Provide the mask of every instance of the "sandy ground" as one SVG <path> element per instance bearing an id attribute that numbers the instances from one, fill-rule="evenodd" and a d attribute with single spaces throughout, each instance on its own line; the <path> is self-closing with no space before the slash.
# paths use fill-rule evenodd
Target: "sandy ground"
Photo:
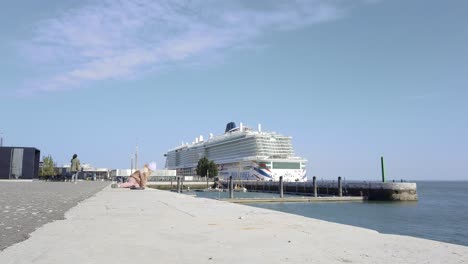
<path id="1" fill-rule="evenodd" d="M 404 236 L 380 234 L 371 230 L 349 226 L 258 208 L 207 199 L 196 198 L 181 194 L 149 189 L 142 191 L 106 188 L 95 196 L 88 199 L 70 210 L 66 215 L 66 219 L 47 224 L 32 233 L 30 239 L 14 245 L 0 252 L 0 263 L 202 263 L 460 263 L 468 263 L 468 247 Z"/>

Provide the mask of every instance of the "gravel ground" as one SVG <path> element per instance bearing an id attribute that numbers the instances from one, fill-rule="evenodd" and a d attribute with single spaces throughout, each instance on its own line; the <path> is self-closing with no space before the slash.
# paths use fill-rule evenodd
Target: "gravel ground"
<path id="1" fill-rule="evenodd" d="M 49 222 L 56 220 L 64 219 L 64 215 L 66 211 L 75 206 L 80 202 L 92 196 L 111 183 L 109 182 L 79 182 L 75 184 L 68 182 L 44 182 L 40 181 L 24 182 L 4 182 L 0 181 L 0 251 L 14 244 L 29 238 L 29 234 L 41 226 Z"/>

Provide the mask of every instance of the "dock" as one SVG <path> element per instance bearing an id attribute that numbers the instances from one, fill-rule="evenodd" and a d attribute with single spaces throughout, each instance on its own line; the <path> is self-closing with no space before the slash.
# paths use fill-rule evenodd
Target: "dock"
<path id="1" fill-rule="evenodd" d="M 357 197 L 356 199 L 363 199 L 373 201 L 393 201 L 397 202 L 412 201 L 418 201 L 417 187 L 417 183 L 401 182 L 349 181 L 342 181 L 339 179 L 336 181 L 318 181 L 296 182 L 282 182 L 282 193 L 301 196 L 308 196 L 303 199 L 310 199 L 310 197 L 320 197 L 319 201 L 323 197 Z M 233 180 L 233 185 L 238 185 L 246 188 L 250 192 L 275 193 L 281 193 L 280 182 L 266 181 L 257 181 Z M 190 188 L 191 190 L 198 189 L 203 189 L 213 185 L 213 182 L 197 182 L 181 181 L 179 186 L 181 192 Z M 177 180 L 170 182 L 150 182 L 149 185 L 154 188 L 164 190 L 177 190 Z M 218 181 L 224 190 L 229 190 L 229 181 Z M 328 198 L 331 199 L 339 199 L 337 198 Z"/>
<path id="2" fill-rule="evenodd" d="M 418 199 L 416 183 L 398 182 L 365 182 L 353 181 L 349 182 L 329 181 L 316 181 L 314 187 L 314 182 L 307 181 L 309 182 L 283 182 L 283 190 L 284 194 L 308 195 L 313 196 L 340 196 L 364 196 L 367 200 L 380 201 L 417 201 Z M 280 191 L 279 187 L 281 183 L 277 182 L 255 181 L 234 181 L 234 184 L 242 185 L 250 191 L 248 192 L 262 192 L 279 193 Z M 316 190 L 314 194 L 314 189 Z"/>

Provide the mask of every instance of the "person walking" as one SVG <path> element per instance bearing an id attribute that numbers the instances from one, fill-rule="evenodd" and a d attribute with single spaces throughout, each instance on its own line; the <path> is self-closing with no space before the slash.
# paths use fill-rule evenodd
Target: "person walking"
<path id="1" fill-rule="evenodd" d="M 70 170 L 72 174 L 72 176 L 71 181 L 75 183 L 76 184 L 77 182 L 78 174 L 81 169 L 81 165 L 79 160 L 77 154 L 74 154 L 72 159 L 71 160 L 71 166 Z"/>

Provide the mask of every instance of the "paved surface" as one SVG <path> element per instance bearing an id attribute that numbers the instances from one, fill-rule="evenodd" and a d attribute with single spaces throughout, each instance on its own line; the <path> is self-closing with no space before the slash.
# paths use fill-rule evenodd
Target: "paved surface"
<path id="1" fill-rule="evenodd" d="M 387 263 L 468 263 L 468 247 L 410 237 L 381 234 L 371 230 L 327 222 L 290 214 L 208 199 L 197 198 L 182 194 L 150 189 L 143 190 L 113 189 L 108 187 L 67 212 L 63 221 L 56 221 L 43 226 L 31 234 L 31 238 L 27 240 L 9 247 L 0 253 L 0 263 L 7 264 L 36 263 L 34 264 L 93 263 L 108 264 L 121 263 L 185 263 L 189 264 L 208 263 Z"/>
<path id="2" fill-rule="evenodd" d="M 19 242 L 28 238 L 30 233 L 39 227 L 47 223 L 55 220 L 64 219 L 64 213 L 71 208 L 75 206 L 80 202 L 101 190 L 106 186 L 110 184 L 109 182 L 79 182 L 75 184 L 68 182 L 52 182 L 32 181 L 20 182 L 0 181 L 0 251 L 11 245 Z"/>

